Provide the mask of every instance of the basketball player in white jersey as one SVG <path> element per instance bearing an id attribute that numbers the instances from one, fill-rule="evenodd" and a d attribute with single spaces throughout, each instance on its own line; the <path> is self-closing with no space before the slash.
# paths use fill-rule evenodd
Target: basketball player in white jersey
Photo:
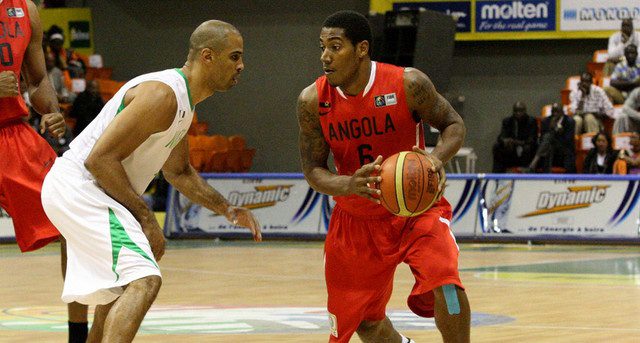
<path id="1" fill-rule="evenodd" d="M 261 240 L 260 225 L 248 209 L 231 206 L 217 191 L 207 184 L 189 164 L 188 145 L 185 135 L 192 120 L 194 106 L 218 91 L 226 91 L 236 84 L 243 65 L 243 39 L 238 30 L 228 23 L 211 20 L 203 23 L 192 33 L 187 61 L 183 67 L 142 75 L 126 83 L 105 106 L 98 116 L 70 145 L 70 150 L 57 160 L 44 181 L 42 199 L 46 214 L 67 240 L 68 266 L 62 297 L 63 301 L 98 305 L 88 342 L 131 342 L 161 286 L 161 275 L 157 263 L 163 255 L 165 242 L 162 231 L 153 214 L 140 196 L 158 171 L 162 170 L 167 180 L 192 201 L 226 217 L 230 222 L 250 229 L 256 242 Z"/>

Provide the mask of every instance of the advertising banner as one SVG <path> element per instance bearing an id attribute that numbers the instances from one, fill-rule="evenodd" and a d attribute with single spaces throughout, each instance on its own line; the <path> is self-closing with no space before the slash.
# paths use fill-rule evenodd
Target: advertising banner
<path id="1" fill-rule="evenodd" d="M 607 38 L 614 32 L 620 29 L 621 20 L 628 17 L 636 19 L 636 26 L 640 26 L 640 1 L 634 0 L 445 0 L 370 0 L 370 12 L 384 15 L 387 11 L 414 10 L 422 9 L 437 11 L 453 16 L 457 23 L 456 41 L 551 39 L 578 39 Z"/>
<path id="2" fill-rule="evenodd" d="M 328 196 L 315 192 L 302 177 L 284 179 L 267 175 L 263 178 L 210 178 L 206 181 L 222 194 L 232 205 L 246 207 L 252 210 L 262 227 L 262 232 L 265 237 L 271 234 L 284 234 L 293 236 L 302 235 L 321 235 L 327 232 L 328 220 L 332 207 L 332 203 Z M 165 224 L 165 232 L 167 236 L 172 237 L 183 235 L 229 234 L 236 235 L 249 235 L 248 229 L 231 224 L 225 217 L 216 214 L 192 202 L 172 188 L 170 192 L 167 214 Z"/>
<path id="3" fill-rule="evenodd" d="M 461 179 L 457 179 L 448 178 L 444 195 L 451 205 L 453 213 L 451 223 L 451 229 L 457 237 L 473 237 L 476 233 L 475 231 L 478 211 L 478 198 L 480 191 L 481 180 L 475 178 Z"/>
<path id="4" fill-rule="evenodd" d="M 638 200 L 640 188 L 640 181 L 612 180 L 508 180 L 504 179 L 494 180 L 489 179 L 485 181 L 482 187 L 479 214 L 479 224 L 482 235 L 539 236 L 550 236 L 572 238 L 598 237 L 617 238 L 638 238 L 638 214 L 640 210 Z"/>
<path id="5" fill-rule="evenodd" d="M 10 216 L 1 208 L 0 209 L 0 239 L 5 240 L 5 239 L 9 239 L 11 240 L 15 239 L 15 234 L 12 220 Z"/>
<path id="6" fill-rule="evenodd" d="M 556 20 L 555 9 L 555 1 L 545 0 L 515 0 L 511 1 L 497 0 L 492 0 L 488 1 L 476 1 L 475 22 L 476 32 L 517 32 L 540 31 L 555 31 L 555 24 Z"/>
<path id="7" fill-rule="evenodd" d="M 621 21 L 626 18 L 633 18 L 640 21 L 640 1 L 636 0 L 609 0 L 605 1 L 599 0 L 561 0 L 561 10 L 560 29 L 563 31 L 588 31 L 611 30 L 619 30 L 621 25 Z"/>

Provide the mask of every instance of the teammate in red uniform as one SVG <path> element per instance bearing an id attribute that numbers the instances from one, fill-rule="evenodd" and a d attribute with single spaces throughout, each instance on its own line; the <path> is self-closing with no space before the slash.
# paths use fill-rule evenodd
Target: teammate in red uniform
<path id="1" fill-rule="evenodd" d="M 451 207 L 444 197 L 425 213 L 411 218 L 393 216 L 378 203 L 379 191 L 369 186 L 381 180 L 372 173 L 379 170 L 382 159 L 400 151 L 413 150 L 427 155 L 434 163 L 434 169 L 440 171 L 443 164 L 451 159 L 464 142 L 465 128 L 462 119 L 436 90 L 428 77 L 417 69 L 401 67 L 370 61 L 371 30 L 365 17 L 353 11 L 340 11 L 325 19 L 320 35 L 321 59 L 325 74 L 301 92 L 298 100 L 299 142 L 303 171 L 308 182 L 317 191 L 335 196 L 336 203 L 325 244 L 325 271 L 331 327 L 330 342 L 348 342 L 355 331 L 364 342 L 413 342 L 397 332 L 384 312 L 391 295 L 395 269 L 401 261 L 410 265 L 416 281 L 407 303 L 412 311 L 423 317 L 434 317 L 445 342 L 468 342 L 470 335 L 470 309 L 458 272 L 458 248 L 450 228 Z M 441 130 L 441 141 L 429 155 L 424 150 L 422 120 Z M 330 151 L 334 157 L 337 173 L 330 172 L 327 162 Z"/>
<path id="2" fill-rule="evenodd" d="M 42 45 L 42 29 L 36 5 L 31 0 L 0 0 L 0 205 L 12 216 L 17 242 L 22 252 L 36 250 L 59 238 L 59 233 L 46 216 L 43 210 L 40 198 L 41 187 L 45 176 L 53 164 L 56 154 L 46 141 L 35 132 L 23 119 L 28 115 L 28 110 L 20 93 L 18 82 L 20 77 L 21 69 L 26 80 L 31 101 L 36 111 L 42 115 L 41 131 L 48 129 L 54 136 L 61 137 L 65 131 L 64 119 L 59 110 L 57 99 L 46 73 Z M 87 334 L 87 306 L 74 303 L 69 305 L 69 342 L 85 342 Z M 64 271 L 66 263 L 64 244 L 62 248 L 63 257 L 62 266 Z"/>

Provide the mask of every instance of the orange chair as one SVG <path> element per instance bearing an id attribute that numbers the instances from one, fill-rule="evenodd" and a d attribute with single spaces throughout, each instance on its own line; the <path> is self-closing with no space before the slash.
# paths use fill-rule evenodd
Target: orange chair
<path id="1" fill-rule="evenodd" d="M 594 79 L 600 80 L 603 76 L 603 70 L 604 66 L 608 59 L 608 50 L 605 49 L 601 50 L 595 50 L 592 57 L 592 61 L 588 62 L 587 66 L 587 70 L 593 75 Z"/>
<path id="2" fill-rule="evenodd" d="M 568 77 L 565 82 L 565 88 L 561 90 L 561 100 L 563 105 L 568 105 L 570 102 L 569 96 L 572 90 L 573 90 L 578 88 L 578 84 L 580 80 L 580 75 L 575 75 Z"/>
<path id="3" fill-rule="evenodd" d="M 98 83 L 101 96 L 105 102 L 111 99 L 117 92 L 126 82 L 122 82 L 113 80 L 103 79 L 95 79 Z"/>
<path id="4" fill-rule="evenodd" d="M 101 68 L 87 67 L 86 70 L 85 79 L 87 80 L 100 79 L 111 79 L 112 73 L 113 72 L 112 68 L 109 68 L 105 67 Z"/>
<path id="5" fill-rule="evenodd" d="M 234 172 L 244 172 L 249 171 L 252 164 L 253 158 L 256 152 L 256 149 L 246 149 L 246 141 L 244 137 L 239 135 L 234 135 L 229 137 L 229 153 L 227 162 L 229 171 Z"/>
<path id="6" fill-rule="evenodd" d="M 229 142 L 226 136 L 219 135 L 213 135 L 208 137 L 212 145 L 212 150 L 207 163 L 207 170 L 214 172 L 227 172 L 227 163 L 229 152 Z"/>
<path id="7" fill-rule="evenodd" d="M 204 172 L 209 159 L 210 152 L 207 152 L 206 147 L 206 142 L 202 138 L 206 136 L 198 136 L 188 135 L 189 153 L 189 157 L 191 165 L 199 172 Z"/>
<path id="8" fill-rule="evenodd" d="M 246 141 L 244 137 L 239 135 L 231 135 L 233 136 L 229 136 L 228 141 L 229 139 L 229 148 L 232 150 L 241 150 L 245 149 L 246 145 Z"/>
<path id="9" fill-rule="evenodd" d="M 208 131 L 208 123 L 206 122 L 198 122 L 191 125 L 194 127 L 195 135 L 206 135 Z"/>
<path id="10" fill-rule="evenodd" d="M 623 133 L 619 133 L 612 136 L 612 145 L 613 149 L 618 150 L 631 150 L 630 139 L 633 134 L 632 132 L 621 132 Z"/>

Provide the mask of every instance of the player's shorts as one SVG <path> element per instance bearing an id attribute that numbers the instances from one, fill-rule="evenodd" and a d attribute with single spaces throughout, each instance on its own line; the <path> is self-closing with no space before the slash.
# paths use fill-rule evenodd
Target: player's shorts
<path id="1" fill-rule="evenodd" d="M 398 264 L 404 262 L 409 265 L 415 278 L 415 283 L 407 302 L 412 311 L 421 317 L 434 317 L 434 298 L 433 289 L 448 284 L 454 284 L 463 289 L 458 272 L 458 261 L 459 249 L 450 228 L 451 208 L 444 198 L 437 205 L 421 215 L 409 218 L 392 216 L 381 218 L 368 218 L 349 213 L 337 205 L 333 211 L 325 244 L 325 274 L 328 292 L 328 309 L 331 325 L 330 342 L 348 342 L 362 321 L 379 321 L 385 319 L 385 310 L 392 292 L 394 274 Z"/>
<path id="2" fill-rule="evenodd" d="M 57 239 L 60 234 L 46 216 L 42 207 L 40 195 L 43 180 L 57 156 L 48 143 L 26 123 L 21 118 L 9 123 L 5 123 L 0 128 L 0 205 L 12 218 L 17 242 L 20 249 L 24 252 L 38 249 Z"/>
<path id="3" fill-rule="evenodd" d="M 62 298 L 64 302 L 77 302 L 90 305 L 105 304 L 112 302 L 122 294 L 124 286 L 135 280 L 152 275 L 161 275 L 147 239 L 139 223 L 128 210 L 101 190 L 86 169 L 69 159 L 62 157 L 58 159 L 45 179 L 42 190 L 42 202 L 46 213 L 50 219 L 60 230 L 67 242 L 67 269 Z"/>

